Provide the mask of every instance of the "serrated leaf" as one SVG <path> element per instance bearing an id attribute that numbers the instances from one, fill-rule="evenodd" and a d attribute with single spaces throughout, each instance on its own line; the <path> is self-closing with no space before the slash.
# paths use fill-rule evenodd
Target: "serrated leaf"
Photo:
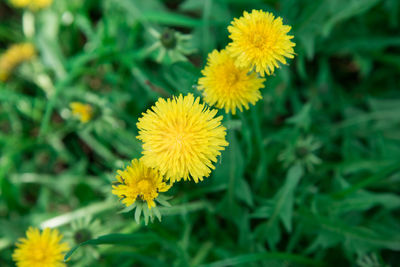
<path id="1" fill-rule="evenodd" d="M 336 236 L 335 239 L 339 237 L 349 251 L 362 252 L 369 249 L 378 248 L 383 248 L 400 251 L 400 243 L 398 237 L 387 236 L 380 234 L 369 228 L 349 225 L 337 219 L 333 219 L 313 214 L 307 211 L 300 212 L 300 214 L 305 223 L 314 228 L 317 227 L 321 230 L 326 231 Z"/>
<path id="2" fill-rule="evenodd" d="M 351 195 L 340 201 L 336 199 L 331 200 L 329 204 L 331 208 L 331 212 L 344 213 L 352 211 L 363 211 L 379 205 L 383 206 L 385 209 L 390 210 L 395 209 L 400 207 L 400 197 L 396 195 L 387 193 L 381 193 L 360 192 L 355 194 Z"/>

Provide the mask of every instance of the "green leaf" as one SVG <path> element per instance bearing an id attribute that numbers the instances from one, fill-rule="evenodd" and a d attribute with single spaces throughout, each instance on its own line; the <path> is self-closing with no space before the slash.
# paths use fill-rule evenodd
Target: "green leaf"
<path id="1" fill-rule="evenodd" d="M 254 205 L 253 200 L 253 194 L 249 185 L 245 179 L 243 177 L 242 179 L 238 179 L 238 183 L 236 187 L 235 188 L 236 192 L 235 193 L 237 198 L 245 202 L 247 205 L 252 206 Z"/>
<path id="2" fill-rule="evenodd" d="M 302 211 L 300 215 L 304 222 L 313 227 L 317 227 L 321 230 L 326 231 L 336 237 L 334 238 L 327 238 L 324 240 L 333 240 L 340 238 L 341 241 L 346 242 L 347 248 L 354 251 L 361 251 L 373 248 L 382 248 L 400 251 L 400 241 L 399 237 L 387 236 L 378 233 L 371 229 L 363 227 L 349 225 L 337 219 L 332 219 L 313 214 L 307 211 Z"/>
<path id="3" fill-rule="evenodd" d="M 194 27 L 202 25 L 202 21 L 197 19 L 174 13 L 165 12 L 153 11 L 146 11 L 142 13 L 142 18 L 146 20 L 151 22 L 155 22 L 160 24 L 164 24 L 168 25 L 175 26 Z"/>
<path id="4" fill-rule="evenodd" d="M 323 26 L 322 32 L 325 36 L 329 35 L 333 27 L 340 22 L 352 17 L 363 13 L 367 11 L 373 7 L 381 1 L 379 0 L 346 0 L 344 1 L 336 1 L 330 2 L 333 4 L 332 13 L 333 14 L 327 22 Z"/>
<path id="5" fill-rule="evenodd" d="M 292 219 L 293 207 L 294 191 L 301 178 L 303 174 L 303 169 L 299 163 L 290 168 L 287 174 L 286 180 L 284 185 L 275 198 L 275 204 L 273 213 L 270 220 L 273 224 L 275 219 L 278 215 L 282 221 L 287 231 L 291 232 L 292 226 Z"/>
<path id="6" fill-rule="evenodd" d="M 163 216 L 182 215 L 192 212 L 204 209 L 209 209 L 211 208 L 207 202 L 203 201 L 196 201 L 198 202 L 193 202 L 180 205 L 175 205 L 171 207 L 160 207 L 158 208 L 160 212 Z"/>
<path id="7" fill-rule="evenodd" d="M 351 195 L 340 201 L 336 199 L 332 199 L 328 205 L 330 206 L 331 212 L 344 213 L 354 211 L 364 211 L 376 206 L 380 205 L 388 210 L 392 210 L 400 207 L 400 197 L 394 194 L 385 193 L 379 194 L 381 193 L 360 192 L 355 194 Z"/>
<path id="8" fill-rule="evenodd" d="M 311 105 L 310 103 L 306 103 L 297 114 L 291 117 L 286 120 L 288 123 L 296 125 L 296 126 L 305 130 L 306 130 L 307 132 L 311 125 L 311 112 L 310 114 L 311 109 Z"/>
<path id="9" fill-rule="evenodd" d="M 201 265 L 201 267 L 218 267 L 233 266 L 243 264 L 256 262 L 261 261 L 265 262 L 267 260 L 276 260 L 286 265 L 288 261 L 289 262 L 297 265 L 298 266 L 323 266 L 325 265 L 321 262 L 301 256 L 295 254 L 283 253 L 276 253 L 269 252 L 265 253 L 257 253 L 242 255 L 226 259 L 212 263 Z"/>
<path id="10" fill-rule="evenodd" d="M 74 247 L 69 251 L 65 254 L 64 261 L 68 260 L 76 250 L 82 246 L 91 245 L 99 245 L 110 244 L 114 245 L 135 246 L 142 246 L 151 244 L 159 242 L 159 238 L 153 233 L 136 233 L 132 234 L 110 234 L 86 241 Z"/>
<path id="11" fill-rule="evenodd" d="M 399 169 L 399 167 L 398 163 L 393 164 L 395 165 L 390 165 L 380 170 L 379 172 L 375 173 L 371 176 L 356 183 L 350 187 L 338 192 L 332 194 L 332 196 L 340 198 L 340 197 L 344 197 L 358 191 L 359 190 L 368 186 L 386 177 L 387 177 Z"/>

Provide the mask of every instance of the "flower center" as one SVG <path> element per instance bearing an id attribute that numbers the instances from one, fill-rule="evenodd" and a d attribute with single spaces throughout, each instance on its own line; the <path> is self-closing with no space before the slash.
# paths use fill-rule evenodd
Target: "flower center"
<path id="1" fill-rule="evenodd" d="M 38 248 L 37 248 L 32 255 L 34 259 L 35 262 L 44 262 L 46 258 L 46 249 L 42 247 Z"/>
<path id="2" fill-rule="evenodd" d="M 238 73 L 235 71 L 231 71 L 227 74 L 226 81 L 228 85 L 228 86 L 232 86 L 233 85 L 237 82 L 239 77 L 238 78 Z"/>
<path id="3" fill-rule="evenodd" d="M 178 132 L 176 136 L 176 140 L 177 144 L 181 145 L 183 141 L 184 137 L 184 134 L 182 132 Z"/>
<path id="4" fill-rule="evenodd" d="M 147 179 L 143 179 L 139 181 L 137 185 L 138 189 L 138 190 L 140 193 L 141 194 L 146 194 L 150 192 L 152 188 L 152 186 L 151 182 Z"/>
<path id="5" fill-rule="evenodd" d="M 174 149 L 182 150 L 185 145 L 187 138 L 187 132 L 185 131 L 185 127 L 184 123 L 180 123 L 176 125 L 175 125 L 174 129 L 171 129 L 170 141 L 173 148 L 174 147 L 176 148 Z"/>
<path id="6" fill-rule="evenodd" d="M 76 231 L 74 235 L 74 239 L 77 244 L 79 244 L 92 238 L 91 232 L 89 230 L 85 229 L 81 229 L 77 231 Z"/>
<path id="7" fill-rule="evenodd" d="M 252 42 L 254 46 L 255 47 L 259 49 L 263 49 L 266 44 L 266 38 L 264 38 L 264 36 L 258 34 L 254 34 L 253 36 L 253 40 Z"/>
<path id="8" fill-rule="evenodd" d="M 167 49 L 173 49 L 176 47 L 177 41 L 175 34 L 175 31 L 172 29 L 166 28 L 161 35 L 161 42 L 163 46 Z"/>

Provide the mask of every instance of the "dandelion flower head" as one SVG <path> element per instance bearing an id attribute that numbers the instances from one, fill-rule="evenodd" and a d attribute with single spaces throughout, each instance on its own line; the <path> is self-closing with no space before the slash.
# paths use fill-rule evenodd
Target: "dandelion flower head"
<path id="1" fill-rule="evenodd" d="M 37 9 L 42 9 L 47 7 L 51 5 L 53 1 L 54 0 L 33 0 L 31 1 L 32 9 L 36 10 Z"/>
<path id="2" fill-rule="evenodd" d="M 37 10 L 45 8 L 51 5 L 53 1 L 54 0 L 12 0 L 10 1 L 13 6 L 19 8 L 29 8 L 32 10 Z"/>
<path id="3" fill-rule="evenodd" d="M 35 53 L 35 47 L 30 43 L 22 43 L 13 45 L 9 48 L 1 55 L 0 60 L 0 81 L 6 81 L 14 69 L 20 64 L 25 61 L 27 61 L 34 57 Z"/>
<path id="4" fill-rule="evenodd" d="M 172 182 L 178 181 L 182 179 L 187 180 L 191 178 L 196 182 L 203 179 L 203 177 L 208 177 L 212 169 L 214 169 L 213 163 L 228 144 L 225 139 L 226 133 L 226 128 L 221 125 L 222 116 L 215 117 L 217 110 L 207 108 L 204 104 L 200 104 L 200 98 L 195 98 L 191 93 L 186 96 L 181 95 L 166 100 L 160 98 L 151 109 L 147 110 L 139 120 L 137 124 L 139 131 L 138 139 L 143 142 L 143 155 L 142 159 L 145 165 L 158 169 L 168 179 Z"/>
<path id="5" fill-rule="evenodd" d="M 86 122 L 90 121 L 93 116 L 93 109 L 91 105 L 82 103 L 80 102 L 73 102 L 69 105 L 72 112 L 72 115 L 78 119 L 83 123 L 88 123 Z"/>
<path id="6" fill-rule="evenodd" d="M 26 238 L 22 238 L 17 242 L 16 247 L 12 256 L 15 262 L 17 267 L 61 267 L 66 266 L 63 262 L 64 253 L 69 250 L 68 244 L 64 242 L 61 242 L 62 236 L 57 229 L 52 230 L 48 228 L 44 229 L 42 233 L 36 228 L 30 227 L 26 233 Z"/>
<path id="7" fill-rule="evenodd" d="M 244 12 L 242 17 L 233 21 L 231 26 L 228 26 L 229 36 L 232 41 L 228 46 L 227 50 L 235 59 L 236 63 L 239 67 L 255 69 L 261 76 L 273 74 L 275 68 L 279 68 L 278 61 L 286 65 L 286 58 L 294 58 L 294 48 L 295 44 L 291 40 L 293 36 L 287 34 L 291 30 L 291 26 L 283 25 L 281 17 L 275 18 L 272 13 L 259 10 L 253 10 L 252 13 Z"/>
<path id="8" fill-rule="evenodd" d="M 207 65 L 202 71 L 203 77 L 199 79 L 199 84 L 198 89 L 203 91 L 203 95 L 206 102 L 211 105 L 216 105 L 217 108 L 224 108 L 226 113 L 232 112 L 234 114 L 236 113 L 236 109 L 243 111 L 244 106 L 247 110 L 249 107 L 249 103 L 254 105 L 256 101 L 262 98 L 261 96 L 260 89 L 264 87 L 263 82 L 266 80 L 263 78 L 259 78 L 255 72 L 249 73 L 249 69 L 241 68 L 236 66 L 233 58 L 224 50 L 219 51 L 215 50 L 208 55 Z"/>
<path id="9" fill-rule="evenodd" d="M 119 170 L 117 171 L 118 175 L 116 176 L 117 184 L 113 186 L 112 193 L 118 196 L 127 207 L 135 203 L 138 198 L 143 201 L 146 201 L 150 209 L 156 205 L 154 201 L 160 192 L 166 192 L 172 186 L 167 184 L 163 181 L 163 176 L 156 170 L 145 166 L 141 160 L 134 159 L 128 167 L 124 171 Z"/>
<path id="10" fill-rule="evenodd" d="M 21 8 L 29 6 L 32 0 L 10 0 L 10 2 L 14 7 Z"/>

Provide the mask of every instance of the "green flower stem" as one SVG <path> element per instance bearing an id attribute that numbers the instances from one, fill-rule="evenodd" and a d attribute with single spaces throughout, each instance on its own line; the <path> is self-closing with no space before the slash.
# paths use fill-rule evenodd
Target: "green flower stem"
<path id="1" fill-rule="evenodd" d="M 115 209 L 117 205 L 114 201 L 109 201 L 107 202 L 101 201 L 91 205 L 81 208 L 71 212 L 60 215 L 44 221 L 40 224 L 40 228 L 47 228 L 45 227 L 53 228 L 62 226 L 80 218 L 104 212 L 108 210 Z"/>

